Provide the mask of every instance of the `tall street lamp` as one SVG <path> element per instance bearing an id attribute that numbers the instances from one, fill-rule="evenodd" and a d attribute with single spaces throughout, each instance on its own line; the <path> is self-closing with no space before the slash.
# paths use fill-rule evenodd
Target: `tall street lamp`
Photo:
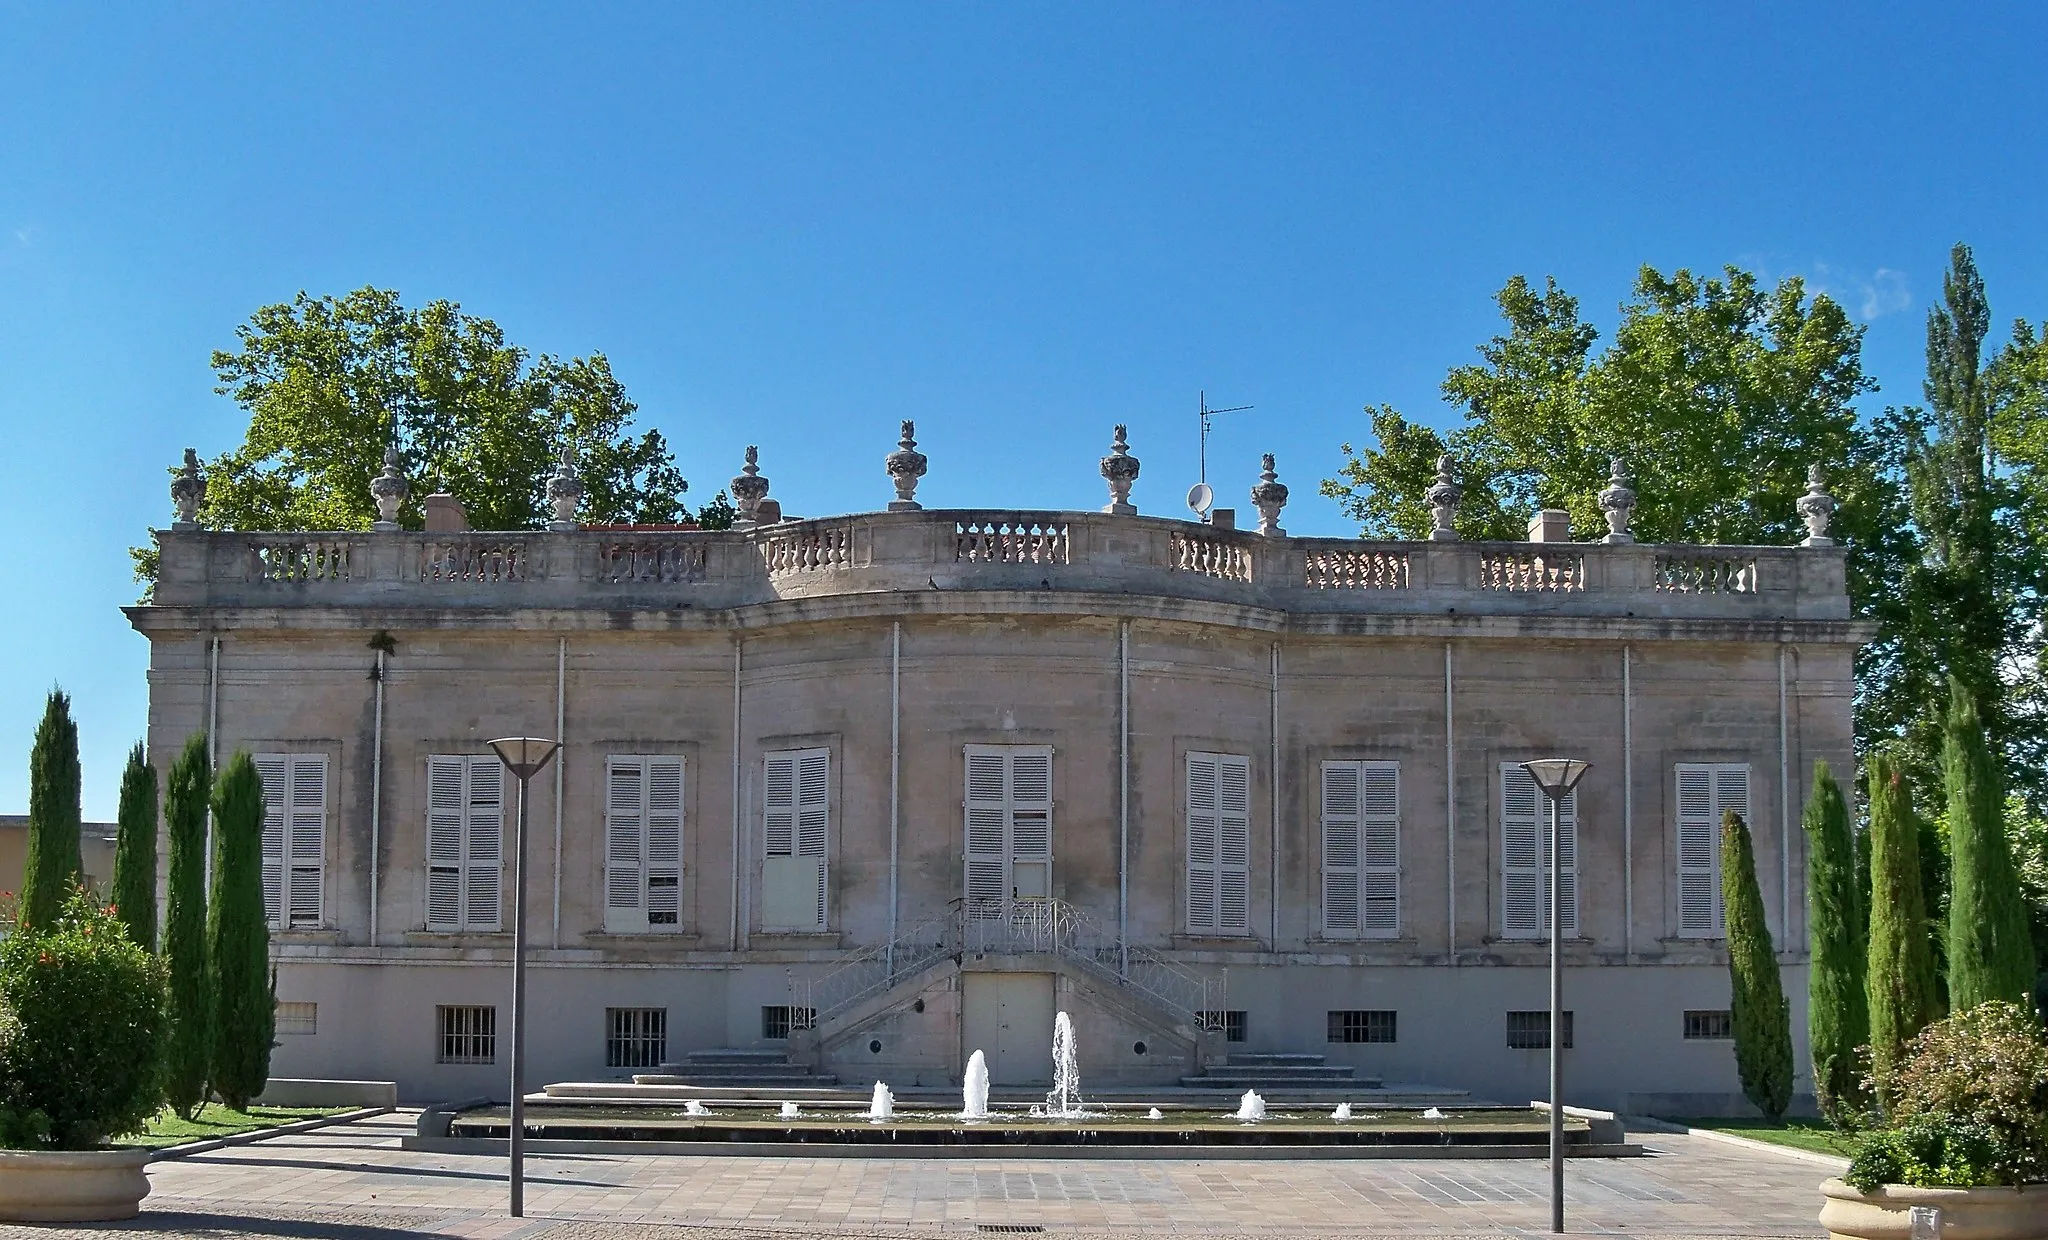
<path id="1" fill-rule="evenodd" d="M 488 743 L 518 784 L 518 794 L 514 850 L 514 909 L 513 984 L 510 1053 L 509 1181 L 510 1185 L 509 1212 L 512 1217 L 523 1217 L 524 1090 L 524 1021 L 526 926 L 525 919 L 528 781 L 558 753 L 560 741 L 529 736 L 494 739 Z"/>
<path id="2" fill-rule="evenodd" d="M 1549 802 L 1548 868 L 1550 941 L 1549 962 L 1550 1004 L 1549 1049 L 1549 1152 L 1551 1179 L 1551 1232 L 1561 1234 L 1564 1230 L 1562 1071 L 1563 1018 L 1560 946 L 1563 905 L 1560 853 L 1560 806 L 1563 798 L 1571 794 L 1591 764 L 1578 759 L 1550 758 L 1520 763 Z"/>

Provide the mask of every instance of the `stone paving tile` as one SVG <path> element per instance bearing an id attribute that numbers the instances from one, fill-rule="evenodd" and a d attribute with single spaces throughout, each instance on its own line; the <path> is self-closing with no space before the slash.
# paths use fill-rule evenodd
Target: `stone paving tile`
<path id="1" fill-rule="evenodd" d="M 529 1160 L 526 1220 L 506 1218 L 503 1160 L 472 1155 L 413 1153 L 397 1148 L 415 1117 L 403 1113 L 152 1165 L 153 1195 L 134 1222 L 73 1229 L 0 1227 L 0 1237 L 306 1237 L 315 1240 L 403 1240 L 439 1236 L 476 1240 L 816 1240 L 821 1236 L 892 1238 L 985 1236 L 984 1226 L 1041 1226 L 1057 1240 L 1153 1235 L 1266 1237 L 1542 1236 L 1547 1228 L 1548 1167 L 1537 1160 L 1067 1161 L 678 1156 L 553 1155 Z M 1824 1167 L 1684 1137 L 1657 1135 L 1652 1158 L 1575 1161 L 1567 1167 L 1568 1220 L 1574 1232 L 1657 1237 L 1817 1237 L 1818 1186 Z"/>

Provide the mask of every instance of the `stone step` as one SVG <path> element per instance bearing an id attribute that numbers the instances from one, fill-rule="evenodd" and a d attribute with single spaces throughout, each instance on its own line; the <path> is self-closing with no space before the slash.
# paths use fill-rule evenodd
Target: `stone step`
<path id="1" fill-rule="evenodd" d="M 810 1071 L 806 1066 L 781 1062 L 767 1062 L 748 1064 L 715 1062 L 711 1063 L 662 1064 L 660 1070 L 664 1074 L 690 1076 L 721 1080 L 784 1079 L 809 1075 Z"/>
<path id="2" fill-rule="evenodd" d="M 806 1072 L 784 1076 L 702 1074 L 686 1071 L 634 1074 L 633 1084 L 645 1086 L 687 1086 L 704 1089 L 760 1091 L 830 1089 L 839 1085 L 839 1078 L 832 1074 L 814 1074 Z"/>
<path id="3" fill-rule="evenodd" d="M 1227 1063 L 1232 1066 L 1275 1065 L 1298 1065 L 1313 1066 L 1322 1065 L 1327 1061 L 1324 1054 L 1283 1052 L 1232 1052 L 1227 1055 Z"/>
<path id="4" fill-rule="evenodd" d="M 787 1050 L 750 1048 L 701 1048 L 686 1052 L 686 1060 L 692 1064 L 786 1062 L 788 1057 Z"/>
<path id="5" fill-rule="evenodd" d="M 1296 1068 L 1246 1068 L 1214 1067 L 1201 1074 L 1181 1077 L 1181 1084 L 1192 1088 L 1318 1086 L 1332 1085 L 1339 1086 L 1361 1083 L 1349 1067 Z"/>

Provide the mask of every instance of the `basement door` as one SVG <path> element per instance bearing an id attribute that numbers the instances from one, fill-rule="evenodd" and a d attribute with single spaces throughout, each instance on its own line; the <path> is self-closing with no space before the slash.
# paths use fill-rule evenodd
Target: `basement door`
<path id="1" fill-rule="evenodd" d="M 983 1052 L 993 1086 L 1047 1085 L 1051 1084 L 1051 1044 L 1055 1009 L 1053 973 L 971 972 L 962 974 L 962 1067 L 975 1049 Z"/>

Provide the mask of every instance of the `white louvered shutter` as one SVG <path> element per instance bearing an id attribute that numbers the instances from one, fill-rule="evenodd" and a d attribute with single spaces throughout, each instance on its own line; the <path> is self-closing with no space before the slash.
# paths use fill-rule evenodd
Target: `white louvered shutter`
<path id="1" fill-rule="evenodd" d="M 467 757 L 433 756 L 428 759 L 427 926 L 430 930 L 459 930 L 462 925 L 462 879 L 464 864 L 464 829 L 467 806 Z"/>
<path id="2" fill-rule="evenodd" d="M 1347 762 L 1326 762 L 1322 769 L 1322 817 L 1323 923 L 1326 934 L 1342 936 L 1356 935 L 1361 928 L 1360 882 L 1360 809 L 1359 763 Z"/>
<path id="3" fill-rule="evenodd" d="M 1549 929 L 1548 841 L 1549 827 L 1547 802 L 1530 775 L 1517 764 L 1505 763 L 1501 765 L 1501 827 L 1502 845 L 1503 935 L 1510 938 L 1543 938 Z M 1566 796 L 1560 806 L 1559 837 L 1560 884 L 1563 901 L 1562 933 L 1569 935 L 1577 933 L 1576 842 L 1576 791 Z"/>
<path id="4" fill-rule="evenodd" d="M 1681 936 L 1720 937 L 1726 932 L 1720 873 L 1720 825 L 1724 814 L 1732 809 L 1750 825 L 1749 801 L 1749 767 L 1745 764 L 1677 764 L 1679 924 Z"/>
<path id="5" fill-rule="evenodd" d="M 1010 752 L 1010 894 L 1026 898 L 1045 898 L 1051 895 L 1050 880 L 1052 849 L 1051 751 L 1019 748 Z"/>
<path id="6" fill-rule="evenodd" d="M 972 747 L 966 751 L 965 842 L 965 894 L 971 916 L 989 917 L 1001 915 L 1001 904 L 1008 896 L 1008 763 L 1005 751 Z"/>
<path id="7" fill-rule="evenodd" d="M 611 756 L 607 764 L 606 849 L 606 923 L 609 930 L 632 930 L 646 925 L 645 890 L 645 766 L 638 758 Z"/>
<path id="8" fill-rule="evenodd" d="M 1398 763 L 1375 761 L 1360 763 L 1360 841 L 1361 933 L 1378 937 L 1392 937 L 1400 933 L 1399 792 Z"/>
<path id="9" fill-rule="evenodd" d="M 327 784 L 327 760 L 324 754 L 295 754 L 288 759 L 288 798 L 284 824 L 284 891 L 283 928 L 307 928 L 322 925 Z M 266 908 L 275 914 L 266 888 Z"/>
<path id="10" fill-rule="evenodd" d="M 820 748 L 801 752 L 796 760 L 796 810 L 795 853 L 798 857 L 815 861 L 816 891 L 814 925 L 821 929 L 827 925 L 828 897 L 827 863 L 829 835 L 829 750 Z"/>
<path id="11" fill-rule="evenodd" d="M 684 791 L 684 763 L 681 757 L 650 757 L 645 760 L 646 803 L 645 808 L 646 842 L 645 862 L 647 920 L 650 926 L 680 926 L 680 878 L 682 847 Z"/>
<path id="12" fill-rule="evenodd" d="M 1213 932 L 1217 927 L 1219 826 L 1217 800 L 1217 755 L 1201 753 L 1188 753 L 1186 774 L 1187 822 L 1186 828 L 1187 924 L 1191 932 Z"/>
<path id="13" fill-rule="evenodd" d="M 1187 834 L 1186 838 L 1188 929 L 1197 933 L 1244 933 L 1249 927 L 1249 760 L 1245 756 L 1192 752 L 1186 757 Z"/>
<path id="14" fill-rule="evenodd" d="M 797 754 L 793 752 L 769 753 L 764 760 L 764 852 L 769 857 L 795 856 L 797 808 L 796 804 Z"/>
<path id="15" fill-rule="evenodd" d="M 264 816 L 262 830 L 262 884 L 266 921 L 273 928 L 280 926 L 281 904 L 286 843 L 287 802 L 289 798 L 290 756 L 283 754 L 258 754 L 253 757 L 264 789 Z"/>
<path id="16" fill-rule="evenodd" d="M 470 758 L 464 868 L 464 925 L 469 930 L 496 930 L 500 922 L 500 893 L 503 861 L 504 767 L 496 757 Z"/>

